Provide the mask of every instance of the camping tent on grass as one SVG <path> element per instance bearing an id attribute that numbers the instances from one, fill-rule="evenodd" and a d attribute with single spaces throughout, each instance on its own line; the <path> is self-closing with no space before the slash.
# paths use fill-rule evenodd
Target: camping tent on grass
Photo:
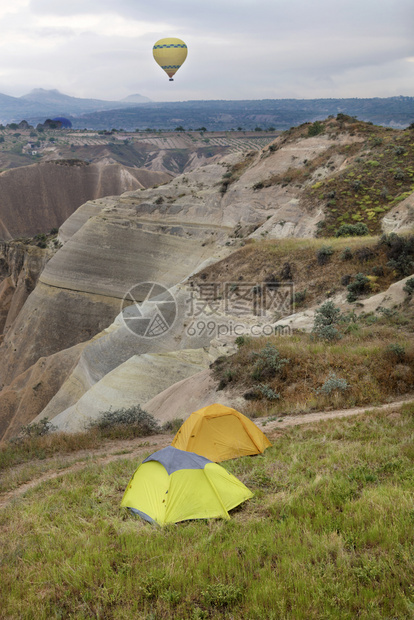
<path id="1" fill-rule="evenodd" d="M 248 418 L 234 409 L 218 404 L 213 404 L 192 413 L 178 431 L 172 443 L 174 447 L 196 453 L 217 462 L 245 455 L 255 455 L 263 452 L 271 443 L 258 427 Z"/>
<path id="2" fill-rule="evenodd" d="M 151 523 L 162 525 L 190 519 L 221 518 L 230 519 L 228 511 L 253 496 L 253 493 L 236 478 L 221 466 L 199 455 L 169 446 L 156 452 L 144 460 L 135 472 L 125 491 L 121 504 Z"/>

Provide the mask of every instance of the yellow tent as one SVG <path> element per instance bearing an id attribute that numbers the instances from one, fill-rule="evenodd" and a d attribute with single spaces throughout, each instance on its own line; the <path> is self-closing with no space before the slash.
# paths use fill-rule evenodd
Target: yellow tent
<path id="1" fill-rule="evenodd" d="M 139 466 L 128 485 L 122 500 L 121 505 L 150 522 L 162 525 L 190 519 L 213 518 L 219 517 L 229 519 L 228 511 L 253 496 L 253 493 L 234 476 L 228 472 L 221 466 L 199 455 L 177 449 L 170 446 L 152 454 Z"/>
<path id="2" fill-rule="evenodd" d="M 271 443 L 258 427 L 248 418 L 236 410 L 219 404 L 213 404 L 192 413 L 178 431 L 172 443 L 174 447 L 199 454 L 213 461 L 217 462 L 245 455 L 255 455 L 263 452 Z"/>

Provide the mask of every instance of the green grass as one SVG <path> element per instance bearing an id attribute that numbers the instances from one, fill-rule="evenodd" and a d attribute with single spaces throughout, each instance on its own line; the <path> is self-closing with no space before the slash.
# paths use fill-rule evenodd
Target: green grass
<path id="1" fill-rule="evenodd" d="M 190 619 L 194 618 L 293 619 L 406 619 L 414 616 L 414 406 L 389 413 L 371 414 L 286 431 L 263 456 L 236 459 L 223 464 L 253 490 L 256 496 L 233 512 L 231 522 L 195 520 L 159 529 L 132 517 L 119 507 L 122 493 L 137 464 L 125 458 L 103 467 L 89 465 L 79 472 L 46 482 L 0 512 L 0 606 L 2 617 L 12 619 L 97 618 Z"/>

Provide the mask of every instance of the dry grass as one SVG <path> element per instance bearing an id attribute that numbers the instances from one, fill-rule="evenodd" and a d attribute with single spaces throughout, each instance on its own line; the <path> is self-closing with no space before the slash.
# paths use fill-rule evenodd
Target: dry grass
<path id="1" fill-rule="evenodd" d="M 208 267 L 191 279 L 195 285 L 210 283 L 231 283 L 243 285 L 247 283 L 256 284 L 272 281 L 284 282 L 283 270 L 286 264 L 290 266 L 295 292 L 305 292 L 305 306 L 323 302 L 335 293 L 348 291 L 342 280 L 345 276 L 352 276 L 360 272 L 373 276 L 371 287 L 372 293 L 379 292 L 388 288 L 390 284 L 399 278 L 395 271 L 387 266 L 388 259 L 385 246 L 378 246 L 378 237 L 350 237 L 348 238 L 313 239 L 292 239 L 256 241 L 251 242 L 224 259 Z M 325 264 L 321 265 L 317 255 L 325 245 L 331 247 L 333 252 Z M 344 260 L 343 253 L 346 248 L 350 248 L 352 255 L 351 260 Z M 383 275 L 375 276 L 378 269 L 382 269 Z"/>
<path id="2" fill-rule="evenodd" d="M 213 367 L 220 388 L 235 390 L 250 400 L 245 411 L 253 416 L 299 413 L 384 403 L 395 397 L 412 392 L 414 388 L 414 342 L 411 336 L 414 323 L 414 313 L 411 311 L 411 319 L 401 317 L 402 324 L 398 324 L 398 315 L 379 317 L 372 315 L 361 318 L 358 322 L 338 327 L 344 334 L 340 340 L 332 342 L 319 339 L 310 334 L 298 333 L 290 337 L 275 337 L 270 339 L 254 338 L 246 341 L 233 356 L 218 359 Z M 277 373 L 265 367 L 263 373 L 257 372 L 257 358 L 270 342 L 278 350 L 281 359 L 289 360 Z M 322 388 L 332 373 L 347 384 L 345 389 L 336 388 L 327 393 Z M 264 394 L 260 385 L 270 389 L 280 397 L 274 400 Z"/>
<path id="3" fill-rule="evenodd" d="M 108 437 L 103 434 L 96 427 L 82 433 L 72 433 L 56 432 L 39 437 L 26 437 L 5 442 L 0 445 L 0 471 L 6 470 L 19 464 L 48 459 L 59 456 L 73 454 L 87 450 L 95 450 L 106 446 L 110 447 L 113 440 L 118 438 L 127 439 L 135 437 L 133 428 L 129 434 L 123 427 L 120 434 L 114 433 L 112 437 Z"/>

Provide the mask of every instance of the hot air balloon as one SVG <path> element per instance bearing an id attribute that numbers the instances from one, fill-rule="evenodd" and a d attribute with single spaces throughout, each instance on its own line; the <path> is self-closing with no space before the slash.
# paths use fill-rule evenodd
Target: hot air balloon
<path id="1" fill-rule="evenodd" d="M 184 62 L 187 56 L 187 45 L 181 40 L 177 38 L 164 38 L 156 42 L 153 47 L 153 56 L 158 65 L 166 72 L 169 77 L 170 81 L 174 81 L 172 77 Z"/>

